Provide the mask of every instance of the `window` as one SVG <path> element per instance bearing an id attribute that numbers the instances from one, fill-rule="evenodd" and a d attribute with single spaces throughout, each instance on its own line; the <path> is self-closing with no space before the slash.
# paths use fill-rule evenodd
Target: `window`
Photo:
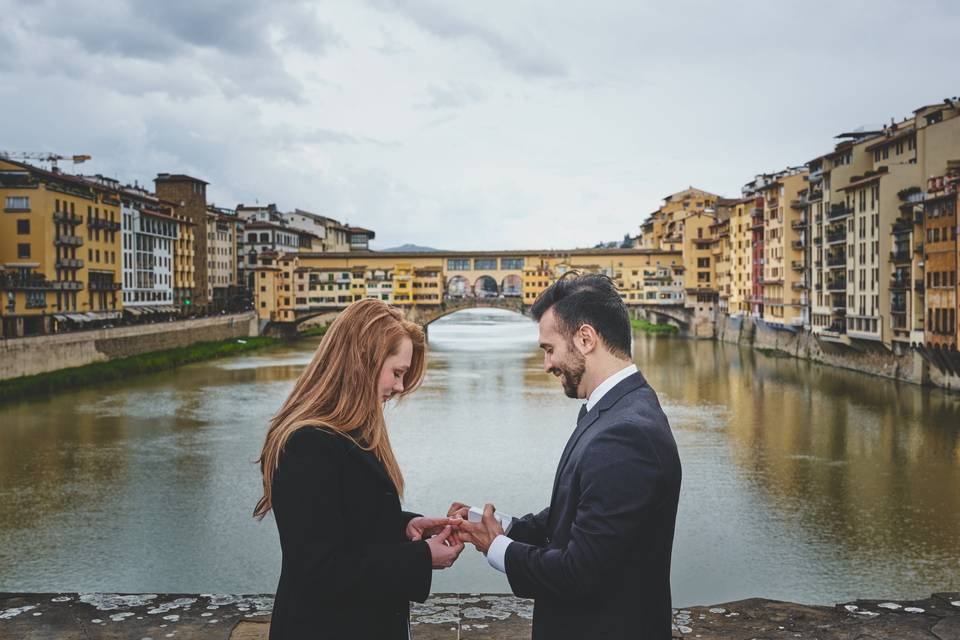
<path id="1" fill-rule="evenodd" d="M 479 270 L 497 270 L 497 259 L 481 259 L 479 258 L 474 260 L 474 269 Z"/>
<path id="2" fill-rule="evenodd" d="M 26 219 L 17 220 L 17 235 L 29 235 L 30 231 L 30 221 Z"/>
<path id="3" fill-rule="evenodd" d="M 5 202 L 5 210 L 9 212 L 21 212 L 30 210 L 29 200 L 29 196 L 7 196 Z"/>
<path id="4" fill-rule="evenodd" d="M 447 268 L 451 271 L 459 271 L 470 270 L 470 259 L 448 259 L 448 264 Z"/>
<path id="5" fill-rule="evenodd" d="M 501 269 L 507 270 L 510 269 L 523 269 L 524 265 L 524 258 L 502 258 L 500 262 L 501 264 Z"/>
<path id="6" fill-rule="evenodd" d="M 29 259 L 31 256 L 30 243 L 19 243 L 17 246 L 17 255 L 19 259 Z"/>

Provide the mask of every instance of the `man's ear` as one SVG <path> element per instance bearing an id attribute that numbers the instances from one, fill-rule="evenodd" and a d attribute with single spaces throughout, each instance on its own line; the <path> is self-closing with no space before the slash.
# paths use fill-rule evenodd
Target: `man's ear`
<path id="1" fill-rule="evenodd" d="M 584 356 L 596 350 L 599 345 L 599 337 L 595 329 L 590 324 L 583 324 L 575 333 L 573 342 L 578 351 Z"/>

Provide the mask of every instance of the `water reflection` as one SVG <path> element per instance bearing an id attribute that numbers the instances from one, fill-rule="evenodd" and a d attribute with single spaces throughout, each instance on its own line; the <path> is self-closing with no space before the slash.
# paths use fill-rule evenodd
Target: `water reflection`
<path id="1" fill-rule="evenodd" d="M 823 603 L 855 597 L 917 596 L 960 587 L 955 533 L 960 529 L 960 397 L 716 343 L 638 335 L 635 360 L 657 391 L 675 431 L 685 468 L 674 560 L 674 593 L 678 604 L 709 603 L 757 595 Z M 280 555 L 273 522 L 256 523 L 249 517 L 260 490 L 255 459 L 268 421 L 313 353 L 314 343 L 302 343 L 40 400 L 0 407 L 0 590 L 211 591 L 269 592 L 276 583 Z M 407 481 L 407 507 L 429 513 L 444 512 L 451 500 L 494 501 L 504 512 L 520 514 L 546 505 L 559 455 L 572 429 L 579 403 L 564 398 L 555 379 L 544 373 L 533 324 L 519 316 L 491 310 L 456 313 L 430 327 L 430 366 L 422 390 L 388 412 L 391 436 Z M 435 574 L 434 591 L 507 591 L 508 585 L 479 555 L 468 550 L 453 569 Z"/>

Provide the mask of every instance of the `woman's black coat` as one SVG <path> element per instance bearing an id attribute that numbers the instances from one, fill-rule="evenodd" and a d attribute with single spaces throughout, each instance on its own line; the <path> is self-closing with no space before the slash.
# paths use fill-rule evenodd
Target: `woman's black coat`
<path id="1" fill-rule="evenodd" d="M 431 553 L 425 541 L 409 542 L 404 531 L 414 514 L 402 512 L 396 490 L 375 454 L 363 450 L 343 436 L 312 427 L 298 429 L 287 442 L 273 478 L 272 503 L 282 548 L 282 568 L 271 621 L 270 640 L 365 638 L 406 640 L 410 601 L 424 602 L 429 595 L 432 573 Z"/>

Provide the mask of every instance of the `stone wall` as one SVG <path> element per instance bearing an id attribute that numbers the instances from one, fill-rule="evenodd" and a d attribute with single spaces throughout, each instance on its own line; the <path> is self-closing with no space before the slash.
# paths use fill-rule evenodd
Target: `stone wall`
<path id="1" fill-rule="evenodd" d="M 715 322 L 715 338 L 721 341 L 771 351 L 828 365 L 917 384 L 929 385 L 950 389 L 960 389 L 960 379 L 941 372 L 938 368 L 930 365 L 918 351 L 910 350 L 901 353 L 890 352 L 881 344 L 872 345 L 863 341 L 854 347 L 819 340 L 811 333 L 801 330 L 794 332 L 775 329 L 752 318 L 734 318 L 722 316 Z"/>
<path id="2" fill-rule="evenodd" d="M 41 373 L 145 353 L 186 346 L 199 342 L 225 340 L 259 335 L 256 313 L 251 312 L 198 319 L 32 337 L 0 340 L 0 380 Z"/>

